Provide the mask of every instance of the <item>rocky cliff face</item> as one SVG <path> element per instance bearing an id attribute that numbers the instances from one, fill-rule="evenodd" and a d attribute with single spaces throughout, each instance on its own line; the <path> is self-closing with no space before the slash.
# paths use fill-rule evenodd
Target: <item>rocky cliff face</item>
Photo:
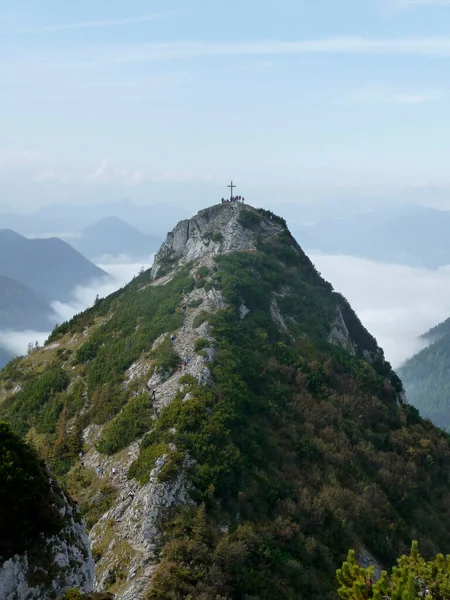
<path id="1" fill-rule="evenodd" d="M 16 555 L 4 562 L 0 568 L 0 597 L 4 600 L 53 600 L 61 597 L 67 589 L 76 588 L 86 592 L 92 592 L 94 581 L 94 563 L 92 558 L 90 541 L 86 533 L 86 526 L 77 509 L 71 506 L 62 492 L 58 491 L 59 501 L 61 505 L 60 512 L 66 523 L 65 527 L 58 535 L 42 539 L 37 558 L 26 553 L 22 555 Z"/>
<path id="2" fill-rule="evenodd" d="M 408 409 L 398 405 L 403 389 L 372 336 L 362 326 L 346 301 L 323 281 L 279 217 L 241 204 L 225 204 L 211 207 L 178 224 L 157 253 L 153 268 L 122 290 L 56 330 L 46 347 L 22 360 L 19 372 L 12 367 L 0 377 L 0 415 L 29 430 L 50 458 L 55 458 L 49 447 L 62 430 L 71 441 L 76 424 L 82 429 L 83 463 L 62 444 L 68 465 L 67 484 L 86 514 L 95 563 L 95 591 L 110 590 L 117 600 L 157 599 L 188 596 L 197 583 L 205 597 L 298 597 L 299 590 L 306 596 L 327 598 L 333 571 L 351 543 L 383 562 L 390 553 L 397 556 L 401 535 L 386 546 L 386 531 L 396 531 L 396 516 L 387 507 L 398 502 L 390 486 L 391 468 L 401 473 L 412 456 L 399 451 L 398 438 L 382 449 L 391 456 L 382 467 L 378 451 L 387 438 L 408 427 Z M 41 423 L 29 399 L 27 382 L 36 380 L 47 395 L 38 399 L 57 420 Z M 76 551 L 68 548 L 57 552 L 56 561 L 74 563 Z M 267 592 L 255 591 L 259 584 L 243 573 L 271 573 L 260 584 Z M 358 518 L 367 524 L 372 510 L 378 511 L 376 523 L 360 529 Z M 49 392 L 42 382 L 48 370 L 52 378 Z M 25 420 L 19 407 L 30 406 Z M 376 482 L 372 473 L 381 470 L 383 474 Z M 243 574 L 240 583 L 234 579 L 236 571 Z"/>
<path id="3" fill-rule="evenodd" d="M 5 600 L 51 600 L 61 597 L 67 589 L 75 587 L 86 592 L 93 591 L 94 565 L 92 558 L 89 539 L 86 533 L 86 525 L 78 509 L 50 474 L 31 448 L 4 423 L 0 423 L 0 472 L 2 476 L 2 486 L 0 493 L 0 599 Z"/>
<path id="4" fill-rule="evenodd" d="M 168 234 L 166 240 L 156 255 L 152 271 L 152 278 L 158 278 L 162 270 L 166 270 L 176 265 L 180 266 L 192 261 L 211 265 L 214 256 L 235 251 L 255 251 L 258 237 L 264 238 L 281 232 L 283 228 L 280 224 L 259 218 L 256 210 L 251 207 L 237 203 L 229 203 L 208 208 L 201 211 L 193 218 L 179 222 L 172 232 Z M 258 230 L 248 228 L 241 221 L 242 215 L 253 217 L 255 226 L 258 221 Z"/>

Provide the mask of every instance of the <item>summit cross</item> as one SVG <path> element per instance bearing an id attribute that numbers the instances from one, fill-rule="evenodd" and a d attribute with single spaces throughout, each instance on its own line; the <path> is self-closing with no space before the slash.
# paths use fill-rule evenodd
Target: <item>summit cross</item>
<path id="1" fill-rule="evenodd" d="M 233 199 L 233 188 L 238 187 L 234 185 L 232 181 L 231 180 L 231 185 L 226 186 L 230 188 L 231 188 L 230 203 Z"/>

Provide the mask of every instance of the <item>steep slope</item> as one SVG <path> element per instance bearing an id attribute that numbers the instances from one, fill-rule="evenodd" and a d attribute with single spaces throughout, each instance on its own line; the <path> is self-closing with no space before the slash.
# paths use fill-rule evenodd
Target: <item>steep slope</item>
<path id="1" fill-rule="evenodd" d="M 423 553 L 450 552 L 449 481 L 450 452 L 448 438 L 404 402 L 402 386 L 373 337 L 364 329 L 346 300 L 322 279 L 278 216 L 237 203 L 209 207 L 174 228 L 157 254 L 153 268 L 116 293 L 56 329 L 43 349 L 10 364 L 0 376 L 0 413 L 17 431 L 28 435 L 79 502 L 89 526 L 96 566 L 96 590 L 109 590 L 119 600 L 183 598 L 336 599 L 335 570 L 345 558 L 349 547 L 356 547 L 361 561 L 376 560 L 387 567 L 419 537 Z M 84 455 L 80 464 L 77 453 L 82 435 Z"/>
<path id="2" fill-rule="evenodd" d="M 0 275 L 0 329 L 22 330 L 31 329 L 37 331 L 46 331 L 55 326 L 56 322 L 52 320 L 50 316 L 52 312 L 50 306 L 35 294 L 30 288 L 7 277 Z"/>
<path id="3" fill-rule="evenodd" d="M 434 424 L 447 430 L 450 428 L 450 333 L 447 333 L 449 326 L 449 321 L 445 321 L 422 336 L 426 340 L 432 341 L 431 345 L 422 350 L 406 362 L 399 370 L 399 374 L 404 384 L 407 395 L 408 402 L 415 406 L 425 418 L 431 419 Z"/>
<path id="4" fill-rule="evenodd" d="M 48 600 L 62 596 L 67 589 L 77 587 L 87 592 L 92 591 L 94 566 L 84 522 L 74 503 L 52 478 L 31 447 L 27 446 L 18 436 L 13 433 L 8 425 L 0 422 L 0 475 L 2 483 L 0 487 L 0 598 L 7 600 Z"/>
<path id="5" fill-rule="evenodd" d="M 80 237 L 71 240 L 71 245 L 85 256 L 91 260 L 95 260 L 107 255 L 117 256 L 120 255 L 125 255 L 137 258 L 147 258 L 159 248 L 161 240 L 154 236 L 147 236 L 117 217 L 108 217 L 87 227 L 80 232 Z"/>
<path id="6" fill-rule="evenodd" d="M 93 280 L 105 277 L 106 273 L 87 260 L 67 243 L 57 238 L 41 239 L 27 239 L 10 230 L 0 230 L 0 274 L 31 288 L 36 294 L 48 300 L 70 301 L 73 289 L 78 285 L 87 284 Z"/>

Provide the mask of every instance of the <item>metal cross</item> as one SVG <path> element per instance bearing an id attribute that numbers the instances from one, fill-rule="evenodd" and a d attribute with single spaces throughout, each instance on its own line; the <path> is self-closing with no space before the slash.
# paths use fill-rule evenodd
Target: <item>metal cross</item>
<path id="1" fill-rule="evenodd" d="M 230 201 L 232 201 L 233 197 L 233 188 L 238 187 L 234 185 L 232 181 L 231 180 L 231 185 L 226 186 L 230 188 L 231 188 L 231 192 Z"/>

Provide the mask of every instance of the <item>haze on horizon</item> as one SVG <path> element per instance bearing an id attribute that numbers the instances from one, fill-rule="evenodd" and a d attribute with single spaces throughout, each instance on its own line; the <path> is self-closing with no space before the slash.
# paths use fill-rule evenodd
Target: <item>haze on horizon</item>
<path id="1" fill-rule="evenodd" d="M 114 214 L 145 233 L 162 236 L 178 221 L 219 200 L 232 177 L 249 203 L 278 210 L 291 227 L 301 221 L 318 221 L 369 211 L 381 213 L 418 204 L 450 209 L 450 184 L 446 162 L 450 124 L 447 118 L 450 95 L 446 74 L 450 51 L 450 2 L 439 0 L 353 0 L 308 2 L 304 0 L 251 0 L 222 3 L 149 1 L 54 3 L 49 0 L 4 0 L 0 9 L 0 106 L 3 117 L 0 128 L 0 228 L 9 227 L 1 213 L 32 214 L 41 209 L 40 222 L 30 220 L 20 233 L 29 236 L 57 235 L 74 244 L 85 226 Z M 333 255 L 325 251 L 311 256 L 326 278 L 345 294 L 396 366 L 417 349 L 416 336 L 450 313 L 446 298 L 448 269 L 382 265 L 364 257 Z M 309 253 L 315 249 L 299 231 L 297 239 Z M 122 263 L 119 257 L 111 257 L 111 265 Z M 146 207 L 141 220 L 138 207 Z M 76 308 L 90 303 L 86 298 Z"/>
<path id="2" fill-rule="evenodd" d="M 4 0 L 0 9 L 0 68 L 2 121 L 0 125 L 0 206 L 4 204 L 25 210 L 49 204 L 105 202 L 126 198 L 139 202 L 173 201 L 188 202 L 197 209 L 212 202 L 232 176 L 258 202 L 302 202 L 351 194 L 362 203 L 380 194 L 389 197 L 425 188 L 430 196 L 443 189 L 436 201 L 450 207 L 446 191 L 450 189 L 446 160 L 450 126 L 447 115 L 450 100 L 445 68 L 450 55 L 450 4 L 437 0 L 298 1 L 230 0 L 225 3 L 144 1 L 55 3 L 48 0 Z"/>

